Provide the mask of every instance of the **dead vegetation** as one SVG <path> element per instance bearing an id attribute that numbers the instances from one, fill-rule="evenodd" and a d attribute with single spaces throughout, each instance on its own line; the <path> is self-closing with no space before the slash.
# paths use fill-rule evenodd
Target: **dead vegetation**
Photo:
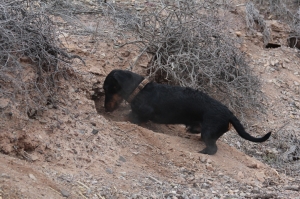
<path id="1" fill-rule="evenodd" d="M 171 5 L 161 4 L 157 7 L 141 12 L 114 4 L 98 4 L 87 5 L 81 2 L 74 4 L 69 1 L 42 1 L 47 4 L 35 4 L 27 5 L 26 1 L 7 1 L 0 9 L 1 22 L 0 33 L 1 64 L 0 69 L 0 97 L 8 98 L 17 100 L 21 98 L 26 106 L 22 106 L 30 117 L 34 117 L 37 109 L 43 107 L 45 103 L 52 103 L 55 98 L 55 91 L 61 77 L 67 77 L 68 73 L 72 71 L 71 63 L 74 56 L 69 56 L 62 47 L 58 37 L 59 33 L 48 14 L 60 17 L 75 29 L 70 30 L 72 34 L 85 35 L 91 35 L 95 39 L 104 33 L 100 28 L 104 22 L 103 18 L 95 18 L 95 26 L 90 26 L 80 20 L 80 14 L 103 15 L 114 19 L 116 29 L 114 34 L 109 35 L 109 39 L 113 39 L 117 48 L 126 45 L 137 45 L 140 50 L 140 57 L 145 54 L 150 55 L 152 59 L 148 66 L 150 76 L 155 77 L 157 81 L 167 83 L 193 87 L 204 91 L 228 105 L 233 110 L 240 114 L 250 109 L 260 107 L 260 100 L 261 96 L 259 79 L 252 74 L 244 55 L 236 46 L 237 40 L 230 35 L 226 28 L 227 24 L 220 17 L 220 8 L 226 9 L 226 5 L 211 3 L 205 0 L 203 4 L 197 4 L 193 1 L 186 1 L 176 2 Z M 292 176 L 296 175 L 299 168 L 299 139 L 294 136 L 286 136 L 285 132 L 274 138 L 270 145 L 278 151 L 268 150 L 267 155 L 255 156 L 264 158 L 265 162 Z M 257 22 L 260 28 L 265 31 L 265 43 L 270 37 L 262 15 L 258 13 L 255 7 L 250 7 L 253 13 L 249 17 L 248 26 L 251 30 Z M 250 145 L 245 144 L 242 150 L 251 156 L 253 151 L 247 151 Z M 294 17 L 296 34 L 298 25 L 297 18 Z M 138 62 L 137 58 L 130 67 L 134 67 Z M 29 65 L 24 66 L 24 62 L 30 62 Z M 37 12 L 37 7 L 44 8 Z"/>
<path id="2" fill-rule="evenodd" d="M 261 98 L 259 79 L 253 75 L 244 55 L 237 47 L 238 41 L 229 34 L 227 27 L 229 25 L 221 18 L 225 16 L 220 12 L 220 8 L 225 8 L 221 11 L 226 12 L 225 5 L 207 1 L 200 3 L 193 1 L 179 1 L 179 2 L 148 10 L 142 13 L 124 12 L 114 16 L 118 24 L 119 31 L 117 32 L 120 40 L 126 42 L 114 44 L 121 47 L 125 45 L 135 45 L 139 47 L 141 56 L 145 54 L 153 56 L 148 66 L 149 76 L 154 78 L 159 82 L 165 82 L 178 85 L 192 87 L 203 91 L 220 100 L 241 116 L 247 110 L 254 109 L 256 112 L 258 107 L 262 108 L 259 102 Z M 129 67 L 132 69 L 138 61 L 138 59 Z M 124 34 L 125 31 L 130 31 L 131 36 Z"/>
<path id="3" fill-rule="evenodd" d="M 264 18 L 255 7 L 255 6 L 252 2 L 248 2 L 246 5 L 246 23 L 248 28 L 250 32 L 253 32 L 257 23 L 258 27 L 262 33 L 263 35 L 264 48 L 267 44 L 268 44 L 271 38 L 271 34 L 270 30 L 265 21 Z"/>
<path id="4" fill-rule="evenodd" d="M 1 20 L 0 32 L 0 98 L 11 99 L 22 113 L 27 113 L 29 117 L 34 117 L 37 111 L 45 106 L 46 103 L 54 103 L 56 90 L 60 78 L 67 78 L 67 74 L 72 71 L 71 63 L 74 58 L 80 58 L 80 57 L 68 54 L 66 50 L 62 46 L 58 38 L 59 33 L 51 17 L 45 13 L 41 2 L 37 1 L 31 1 L 30 6 L 27 1 L 17 0 L 7 0 L 2 3 L 0 7 L 0 22 Z"/>
<path id="5" fill-rule="evenodd" d="M 265 26 L 265 22 L 263 18 L 261 18 L 265 16 L 270 19 L 277 19 L 285 23 L 289 26 L 289 30 L 286 30 L 289 32 L 289 36 L 287 39 L 288 45 L 291 47 L 296 47 L 300 50 L 300 43 L 297 42 L 300 37 L 300 7 L 299 9 L 300 2 L 296 0 L 282 0 L 268 1 L 254 0 L 247 3 L 246 10 L 246 15 L 247 15 L 246 19 L 253 17 L 258 25 L 262 28 L 262 32 L 264 39 L 269 37 L 270 33 L 265 30 L 269 29 Z M 248 27 L 251 27 L 251 23 L 247 23 Z M 262 15 L 259 15 L 259 9 Z"/>

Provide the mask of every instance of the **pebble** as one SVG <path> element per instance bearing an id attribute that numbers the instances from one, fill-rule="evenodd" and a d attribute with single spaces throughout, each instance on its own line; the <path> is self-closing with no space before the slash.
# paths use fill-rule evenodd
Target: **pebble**
<path id="1" fill-rule="evenodd" d="M 119 159 L 119 161 L 124 162 L 126 162 L 126 159 L 122 156 L 120 156 Z"/>
<path id="2" fill-rule="evenodd" d="M 206 169 L 210 171 L 214 171 L 214 169 L 212 165 L 207 163 L 206 165 Z"/>
<path id="3" fill-rule="evenodd" d="M 95 135 L 99 132 L 99 130 L 93 129 L 91 133 Z"/>
<path id="4" fill-rule="evenodd" d="M 9 179 L 10 177 L 8 174 L 4 173 L 3 172 L 0 176 L 2 178 L 4 178 Z"/>
<path id="5" fill-rule="evenodd" d="M 242 35 L 241 31 L 237 31 L 235 32 L 236 36 L 240 37 Z"/>
<path id="6" fill-rule="evenodd" d="M 38 160 L 39 158 L 39 157 L 35 155 L 31 155 L 31 160 L 34 161 Z"/>
<path id="7" fill-rule="evenodd" d="M 86 133 L 85 132 L 85 131 L 86 130 L 82 129 L 77 130 L 82 134 Z"/>
<path id="8" fill-rule="evenodd" d="M 130 52 L 128 51 L 124 51 L 126 52 L 122 52 L 121 55 L 124 57 L 128 57 L 130 54 Z"/>
<path id="9" fill-rule="evenodd" d="M 201 187 L 202 188 L 206 189 L 210 188 L 210 185 L 207 183 L 203 183 Z"/>
<path id="10" fill-rule="evenodd" d="M 109 168 L 107 168 L 106 171 L 108 174 L 113 174 L 113 170 Z"/>
<path id="11" fill-rule="evenodd" d="M 71 194 L 67 191 L 63 189 L 60 190 L 60 191 L 63 197 L 64 197 L 68 198 L 70 195 Z"/>
<path id="12" fill-rule="evenodd" d="M 239 179 L 243 179 L 244 177 L 244 176 L 243 172 L 239 171 L 237 175 Z"/>
<path id="13" fill-rule="evenodd" d="M 37 180 L 35 176 L 33 174 L 29 174 L 29 176 L 32 180 L 36 181 Z"/>
<path id="14" fill-rule="evenodd" d="M 207 160 L 208 159 L 204 156 L 200 156 L 200 158 L 199 158 L 202 163 L 205 163 Z"/>

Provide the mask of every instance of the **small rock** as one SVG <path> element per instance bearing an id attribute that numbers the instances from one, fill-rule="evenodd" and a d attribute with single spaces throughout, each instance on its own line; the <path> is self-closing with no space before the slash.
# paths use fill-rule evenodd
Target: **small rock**
<path id="1" fill-rule="evenodd" d="M 263 34 L 259 32 L 258 32 L 255 34 L 259 37 L 263 37 Z"/>
<path id="2" fill-rule="evenodd" d="M 262 172 L 259 172 L 255 173 L 255 175 L 259 181 L 264 182 L 265 178 L 265 174 Z"/>
<path id="3" fill-rule="evenodd" d="M 33 174 L 29 174 L 29 176 L 32 180 L 36 181 L 37 180 L 35 176 Z"/>
<path id="4" fill-rule="evenodd" d="M 2 99 L 4 98 L 0 99 L 0 110 L 3 109 L 5 109 L 9 104 L 9 100 L 7 99 Z"/>
<path id="5" fill-rule="evenodd" d="M 235 32 L 236 36 L 240 37 L 242 35 L 241 31 L 237 31 Z"/>
<path id="6" fill-rule="evenodd" d="M 258 187 L 254 187 L 251 191 L 251 193 L 260 193 L 260 191 Z"/>
<path id="7" fill-rule="evenodd" d="M 280 62 L 277 60 L 271 60 L 271 65 L 274 66 Z"/>
<path id="8" fill-rule="evenodd" d="M 47 124 L 48 122 L 46 120 L 40 119 L 39 118 L 39 122 L 42 124 Z"/>
<path id="9" fill-rule="evenodd" d="M 208 163 L 206 165 L 206 169 L 210 171 L 214 171 L 214 169 L 212 165 Z"/>
<path id="10" fill-rule="evenodd" d="M 206 189 L 210 188 L 210 185 L 207 183 L 203 183 L 201 187 L 201 188 Z"/>
<path id="11" fill-rule="evenodd" d="M 64 197 L 68 198 L 70 195 L 71 194 L 67 191 L 63 189 L 59 191 L 61 192 L 61 193 L 63 197 Z"/>
<path id="12" fill-rule="evenodd" d="M 4 173 L 3 172 L 0 176 L 2 178 L 4 178 L 9 179 L 10 177 L 8 174 Z"/>
<path id="13" fill-rule="evenodd" d="M 134 63 L 138 60 L 138 56 L 134 58 L 132 60 L 133 64 Z"/>
<path id="14" fill-rule="evenodd" d="M 255 168 L 256 169 L 260 167 L 259 164 L 258 164 L 254 162 L 251 163 L 246 166 L 250 168 Z"/>
<path id="15" fill-rule="evenodd" d="M 93 129 L 92 132 L 92 134 L 96 135 L 99 131 L 100 130 Z"/>
<path id="16" fill-rule="evenodd" d="M 106 172 L 109 174 L 113 174 L 113 173 L 112 169 L 108 168 L 107 167 Z"/>
<path id="17" fill-rule="evenodd" d="M 139 7 L 134 8 L 138 11 L 142 11 L 146 8 Z"/>
<path id="18" fill-rule="evenodd" d="M 126 162 L 126 159 L 122 156 L 120 156 L 119 159 L 119 161 L 124 162 Z"/>
<path id="19" fill-rule="evenodd" d="M 141 64 L 138 66 L 144 67 L 142 68 L 147 68 L 149 66 L 146 64 Z"/>
<path id="20" fill-rule="evenodd" d="M 83 129 L 79 129 L 79 132 L 82 134 L 86 133 L 85 132 L 85 130 Z"/>
<path id="21" fill-rule="evenodd" d="M 205 156 L 200 156 L 200 158 L 199 158 L 202 163 L 206 163 L 207 159 Z"/>
<path id="22" fill-rule="evenodd" d="M 237 175 L 239 179 L 243 179 L 244 177 L 244 176 L 243 172 L 239 171 Z"/>
<path id="23" fill-rule="evenodd" d="M 85 56 L 89 55 L 89 53 L 87 49 L 83 49 L 82 51 L 84 55 L 87 55 Z"/>
<path id="24" fill-rule="evenodd" d="M 281 24 L 276 20 L 271 20 L 269 25 L 272 31 L 279 32 L 284 32 L 285 30 L 284 26 Z"/>
<path id="25" fill-rule="evenodd" d="M 124 51 L 126 52 L 122 52 L 121 55 L 124 57 L 128 57 L 130 54 L 130 52 L 128 51 Z"/>
<path id="26" fill-rule="evenodd" d="M 296 81 L 294 81 L 294 85 L 299 86 L 300 84 Z"/>
<path id="27" fill-rule="evenodd" d="M 31 160 L 34 161 L 38 160 L 39 158 L 39 157 L 35 155 L 31 155 Z"/>
<path id="28" fill-rule="evenodd" d="M 280 64 L 282 65 L 282 68 L 287 68 L 286 64 L 284 63 Z"/>

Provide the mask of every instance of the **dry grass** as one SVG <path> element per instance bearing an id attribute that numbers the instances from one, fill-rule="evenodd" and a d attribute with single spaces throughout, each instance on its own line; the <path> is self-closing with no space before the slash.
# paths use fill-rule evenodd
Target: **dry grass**
<path id="1" fill-rule="evenodd" d="M 201 4 L 194 1 L 181 1 L 176 3 L 155 8 L 142 13 L 137 13 L 133 11 L 124 10 L 114 16 L 119 28 L 118 34 L 119 38 L 126 42 L 114 44 L 121 47 L 125 45 L 137 45 L 140 49 L 140 56 L 144 54 L 152 55 L 152 59 L 148 66 L 149 76 L 153 77 L 159 82 L 164 82 L 200 89 L 223 102 L 232 110 L 241 116 L 248 110 L 253 109 L 257 111 L 257 107 L 261 107 L 259 100 L 261 96 L 260 92 L 260 83 L 257 77 L 253 75 L 243 53 L 236 47 L 237 41 L 226 32 L 227 23 L 220 17 L 220 8 L 225 9 L 223 5 L 208 1 L 203 1 Z M 130 31 L 131 36 L 125 35 L 126 31 Z M 137 62 L 132 64 L 131 69 Z M 130 40 L 126 38 L 135 38 Z"/>
<path id="2" fill-rule="evenodd" d="M 260 9 L 262 13 L 267 15 L 271 15 L 277 19 L 284 22 L 289 25 L 291 31 L 290 32 L 290 37 L 294 37 L 299 38 L 300 36 L 300 1 L 296 0 L 276 0 L 270 1 L 254 0 L 249 4 L 255 5 L 255 7 Z"/>
<path id="3" fill-rule="evenodd" d="M 60 78 L 67 78 L 68 72 L 72 71 L 71 65 L 72 59 L 81 57 L 69 55 L 62 46 L 58 38 L 58 33 L 55 25 L 50 17 L 45 13 L 41 2 L 37 1 L 32 1 L 28 5 L 28 1 L 16 0 L 7 0 L 2 3 L 0 7 L 0 21 L 1 19 L 0 33 L 0 97 L 12 100 L 20 111 L 27 113 L 29 117 L 34 117 L 38 109 L 41 109 L 47 103 L 53 103 L 55 99 L 57 84 Z"/>
<path id="4" fill-rule="evenodd" d="M 258 26 L 263 35 L 264 46 L 266 46 L 269 42 L 271 39 L 271 34 L 270 30 L 265 21 L 264 18 L 255 7 L 255 6 L 252 2 L 248 2 L 246 5 L 246 23 L 249 30 L 252 31 L 255 29 L 256 23 Z"/>

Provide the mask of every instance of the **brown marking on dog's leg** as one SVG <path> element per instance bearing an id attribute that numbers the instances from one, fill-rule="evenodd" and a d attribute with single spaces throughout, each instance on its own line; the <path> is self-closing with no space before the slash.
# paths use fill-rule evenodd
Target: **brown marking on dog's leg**
<path id="1" fill-rule="evenodd" d="M 230 122 L 228 126 L 228 131 L 232 128 L 232 124 Z"/>

